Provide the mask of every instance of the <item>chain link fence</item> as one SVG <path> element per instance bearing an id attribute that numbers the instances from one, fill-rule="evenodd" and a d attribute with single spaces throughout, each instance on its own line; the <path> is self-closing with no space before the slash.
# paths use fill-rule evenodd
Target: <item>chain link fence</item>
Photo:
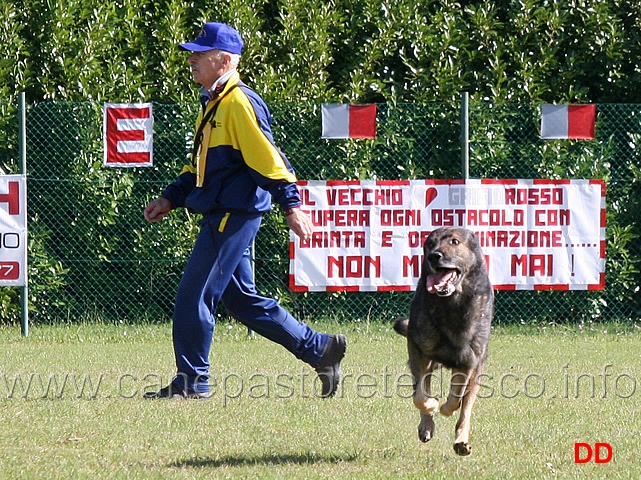
<path id="1" fill-rule="evenodd" d="M 110 321 L 166 321 L 171 318 L 176 288 L 198 231 L 198 218 L 180 208 L 159 224 L 146 223 L 141 212 L 176 176 L 188 159 L 197 105 L 154 104 L 154 167 L 126 169 L 103 167 L 102 103 L 45 103 L 27 105 L 27 125 L 30 318 L 32 322 L 54 322 L 98 319 Z M 469 105 L 470 145 L 470 178 L 597 178 L 606 180 L 608 213 L 606 291 L 496 291 L 496 321 L 501 323 L 550 322 L 634 321 L 640 317 L 638 262 L 641 256 L 638 240 L 641 197 L 637 180 L 640 175 L 641 105 L 598 104 L 596 140 L 542 141 L 539 134 L 540 104 L 495 104 L 473 101 Z M 384 104 L 377 107 L 377 140 L 321 140 L 320 105 L 311 103 L 271 104 L 276 142 L 295 167 L 299 178 L 309 180 L 461 178 L 461 112 L 457 104 Z M 288 290 L 289 251 L 286 224 L 278 208 L 267 214 L 255 246 L 256 282 L 260 292 L 277 299 L 302 320 L 329 318 L 348 321 L 390 320 L 407 313 L 411 292 L 358 292 L 294 293 Z M 17 113 L 5 104 L 0 115 L 0 165 L 6 173 L 17 173 Z M 1 288 L 5 318 L 18 319 L 16 294 L 9 287 Z"/>

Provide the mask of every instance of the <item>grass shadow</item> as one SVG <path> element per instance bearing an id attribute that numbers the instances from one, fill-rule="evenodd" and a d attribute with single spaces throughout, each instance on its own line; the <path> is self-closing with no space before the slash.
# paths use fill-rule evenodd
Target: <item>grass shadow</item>
<path id="1" fill-rule="evenodd" d="M 180 460 L 169 465 L 175 468 L 189 468 L 234 467 L 261 465 L 310 465 L 327 463 L 331 464 L 343 462 L 354 462 L 359 456 L 355 454 L 335 455 L 325 455 L 314 453 L 306 454 L 267 454 L 259 456 L 241 455 L 231 455 L 218 458 L 195 458 Z"/>

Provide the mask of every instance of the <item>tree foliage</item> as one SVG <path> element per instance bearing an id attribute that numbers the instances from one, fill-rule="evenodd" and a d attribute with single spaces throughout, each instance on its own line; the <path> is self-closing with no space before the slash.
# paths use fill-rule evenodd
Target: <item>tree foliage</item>
<path id="1" fill-rule="evenodd" d="M 1 0 L 0 9 L 3 19 L 0 31 L 0 44 L 6 53 L 0 65 L 3 99 L 20 90 L 26 90 L 30 101 L 45 100 L 150 100 L 180 103 L 194 97 L 184 54 L 176 49 L 176 44 L 194 38 L 204 20 L 226 21 L 239 29 L 246 40 L 242 70 L 268 101 L 434 102 L 455 100 L 463 89 L 494 102 L 620 102 L 639 103 L 639 62 L 641 51 L 641 4 L 631 0 L 564 0 L 560 1 L 516 0 L 495 2 L 456 0 L 328 0 L 267 0 L 218 2 L 166 0 Z"/>
<path id="2" fill-rule="evenodd" d="M 577 315 L 601 310 L 605 302 L 632 302 L 638 289 L 638 253 L 632 251 L 641 231 L 637 219 L 641 196 L 637 129 L 630 127 L 626 137 L 609 137 L 607 121 L 598 125 L 607 140 L 595 149 L 576 144 L 535 144 L 518 140 L 537 136 L 532 109 L 542 102 L 555 103 L 641 103 L 641 3 L 631 0 L 352 0 L 230 0 L 223 2 L 191 0 L 0 0 L 0 142 L 0 170 L 16 173 L 17 142 L 16 97 L 23 90 L 33 113 L 59 107 L 59 123 L 39 126 L 59 147 L 54 165 L 31 167 L 30 202 L 44 209 L 30 223 L 31 272 L 41 279 L 32 294 L 32 302 L 52 302 L 61 309 L 69 308 L 69 298 L 50 295 L 64 287 L 64 278 L 74 274 L 76 282 L 89 281 L 90 273 L 70 269 L 54 258 L 74 258 L 73 248 L 56 240 L 74 232 L 106 275 L 119 270 L 118 260 L 133 254 L 144 257 L 153 251 L 182 262 L 187 256 L 196 231 L 190 216 L 175 216 L 161 227 L 123 231 L 118 228 L 123 216 L 135 217 L 139 212 L 124 214 L 122 206 L 130 197 L 141 197 L 130 171 L 114 177 L 100 169 L 101 152 L 97 106 L 104 102 L 154 101 L 168 108 L 155 111 L 155 143 L 186 143 L 192 124 L 191 113 L 171 106 L 196 104 L 197 89 L 190 77 L 186 54 L 175 45 L 196 38 L 204 21 L 224 21 L 238 28 L 246 42 L 241 61 L 241 77 L 264 97 L 276 115 L 298 124 L 300 129 L 315 133 L 320 102 L 378 103 L 383 122 L 380 138 L 365 147 L 349 142 L 327 146 L 289 135 L 277 121 L 273 128 L 284 149 L 313 160 L 295 165 L 304 178 L 385 178 L 452 177 L 452 159 L 458 157 L 458 104 L 462 90 L 470 93 L 477 112 L 471 120 L 476 139 L 472 144 L 471 165 L 477 176 L 512 178 L 605 178 L 618 201 L 608 205 L 609 267 L 625 289 L 605 300 L 597 294 L 586 297 L 592 305 L 576 307 Z M 16 292 L 0 288 L 0 312 L 6 317 L 15 314 Z M 143 290 L 102 292 L 115 303 L 124 295 L 139 297 L 149 294 Z M 79 184 L 68 188 L 61 183 L 38 190 L 40 181 L 54 181 L 63 174 Z M 171 274 L 160 265 L 141 263 L 138 268 L 152 276 Z M 283 230 L 282 217 L 268 217 L 266 229 Z M 60 221 L 50 224 L 45 216 L 55 208 Z M 329 152 L 341 162 L 319 162 Z M 426 137 L 440 139 L 422 151 Z M 273 293 L 281 298 L 288 294 L 278 285 Z M 423 115 L 406 115 L 407 109 L 420 109 Z M 67 148 L 63 138 L 73 138 L 77 144 Z M 56 193 L 70 200 L 57 206 Z M 634 110 L 624 120 L 634 126 Z M 30 152 L 37 155 L 40 145 L 30 145 Z M 279 244 L 287 240 L 274 237 L 267 241 Z M 182 146 L 177 163 L 188 153 Z M 522 158 L 537 159 L 523 166 Z M 171 176 L 157 168 L 152 173 Z"/>

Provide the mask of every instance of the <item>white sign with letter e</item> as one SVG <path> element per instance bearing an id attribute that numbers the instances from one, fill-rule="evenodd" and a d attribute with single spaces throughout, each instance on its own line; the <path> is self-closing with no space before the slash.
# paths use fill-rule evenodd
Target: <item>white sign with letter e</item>
<path id="1" fill-rule="evenodd" d="M 104 103 L 103 129 L 104 143 L 104 165 L 112 167 L 145 167 L 153 165 L 153 120 L 151 103 L 127 104 L 118 104 Z"/>

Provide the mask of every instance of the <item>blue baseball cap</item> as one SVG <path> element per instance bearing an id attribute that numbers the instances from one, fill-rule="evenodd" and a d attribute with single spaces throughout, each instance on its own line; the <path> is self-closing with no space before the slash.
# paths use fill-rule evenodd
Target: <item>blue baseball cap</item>
<path id="1" fill-rule="evenodd" d="M 194 42 L 179 44 L 178 47 L 183 50 L 199 52 L 217 49 L 236 54 L 240 54 L 242 50 L 244 43 L 238 31 L 225 23 L 209 22 L 204 25 L 199 35 Z"/>

